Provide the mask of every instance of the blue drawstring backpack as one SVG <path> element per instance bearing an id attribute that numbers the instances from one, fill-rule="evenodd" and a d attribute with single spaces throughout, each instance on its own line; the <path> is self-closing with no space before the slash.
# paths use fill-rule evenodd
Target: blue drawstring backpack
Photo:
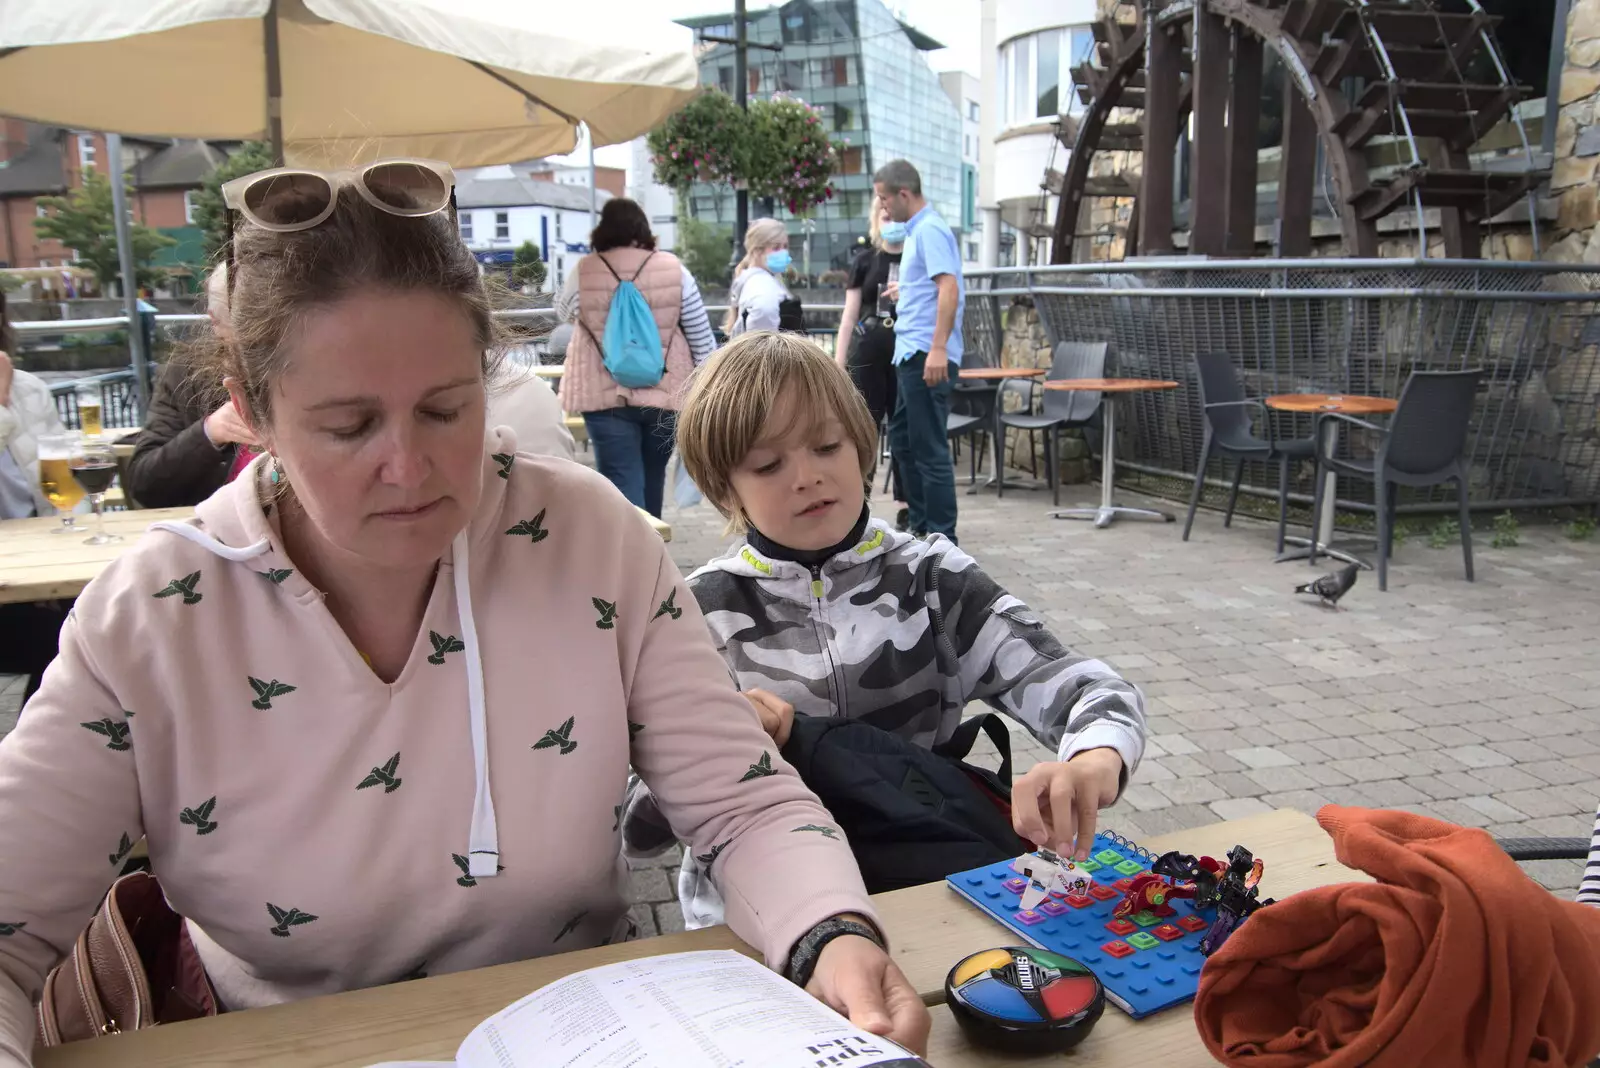
<path id="1" fill-rule="evenodd" d="M 646 258 L 632 279 L 623 280 L 603 257 L 598 257 L 618 282 L 609 305 L 603 339 L 599 344 L 605 369 L 621 387 L 632 389 L 652 387 L 661 381 L 665 370 L 664 355 L 660 335 L 651 307 L 634 283 L 651 257 Z"/>

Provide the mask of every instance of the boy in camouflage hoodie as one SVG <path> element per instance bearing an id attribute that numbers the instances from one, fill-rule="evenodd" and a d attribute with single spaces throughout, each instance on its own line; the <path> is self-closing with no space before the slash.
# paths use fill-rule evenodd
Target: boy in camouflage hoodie
<path id="1" fill-rule="evenodd" d="M 1069 855 L 1087 857 L 1099 809 L 1115 802 L 1143 753 L 1145 724 L 1142 694 L 1105 663 L 1068 652 L 1024 603 L 998 586 L 971 557 L 941 535 L 919 540 L 871 517 L 865 498 L 877 449 L 876 428 L 850 379 L 818 346 L 803 337 L 760 332 L 741 336 L 714 356 L 696 377 L 678 422 L 679 452 L 692 478 L 746 540 L 689 576 L 689 584 L 730 670 L 779 746 L 786 742 L 793 714 L 857 717 L 923 746 L 933 747 L 956 730 L 968 701 L 981 700 L 1016 720 L 1059 756 L 1023 774 L 1013 791 L 1014 826 L 1021 836 Z M 678 884 L 688 926 L 698 927 L 722 921 L 712 856 L 685 857 Z M 624 846 L 634 855 L 658 852 L 673 841 L 643 786 L 633 788 L 624 813 Z M 956 653 L 955 664 L 939 654 L 941 625 Z"/>

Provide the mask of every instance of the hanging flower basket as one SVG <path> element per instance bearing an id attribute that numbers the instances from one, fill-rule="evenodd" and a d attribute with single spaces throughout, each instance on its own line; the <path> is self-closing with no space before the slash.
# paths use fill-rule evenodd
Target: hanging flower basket
<path id="1" fill-rule="evenodd" d="M 749 162 L 746 170 L 752 195 L 774 198 L 796 216 L 805 216 L 835 195 L 831 180 L 838 169 L 840 146 L 829 138 L 819 110 L 796 98 L 780 96 L 750 104 Z"/>

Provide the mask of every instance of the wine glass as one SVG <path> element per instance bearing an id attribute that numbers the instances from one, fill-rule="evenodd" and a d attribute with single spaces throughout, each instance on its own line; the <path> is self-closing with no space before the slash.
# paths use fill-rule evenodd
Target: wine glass
<path id="1" fill-rule="evenodd" d="M 55 534 L 86 533 L 88 528 L 77 523 L 73 510 L 84 498 L 84 490 L 73 477 L 70 467 L 72 450 L 69 438 L 61 434 L 39 437 L 39 480 L 42 493 L 60 514 L 62 524 L 51 531 Z"/>
<path id="2" fill-rule="evenodd" d="M 88 545 L 101 545 L 123 540 L 120 535 L 108 534 L 104 527 L 103 497 L 118 473 L 114 454 L 109 444 L 96 439 L 83 439 L 73 449 L 70 462 L 71 475 L 88 494 L 97 524 L 97 531 L 83 542 Z"/>

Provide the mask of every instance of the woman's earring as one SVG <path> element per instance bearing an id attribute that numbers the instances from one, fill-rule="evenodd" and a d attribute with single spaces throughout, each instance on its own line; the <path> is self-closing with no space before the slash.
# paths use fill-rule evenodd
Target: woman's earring
<path id="1" fill-rule="evenodd" d="M 283 481 L 283 471 L 280 459 L 274 454 L 272 458 L 272 466 L 269 475 L 269 479 L 272 484 L 277 485 Z"/>

